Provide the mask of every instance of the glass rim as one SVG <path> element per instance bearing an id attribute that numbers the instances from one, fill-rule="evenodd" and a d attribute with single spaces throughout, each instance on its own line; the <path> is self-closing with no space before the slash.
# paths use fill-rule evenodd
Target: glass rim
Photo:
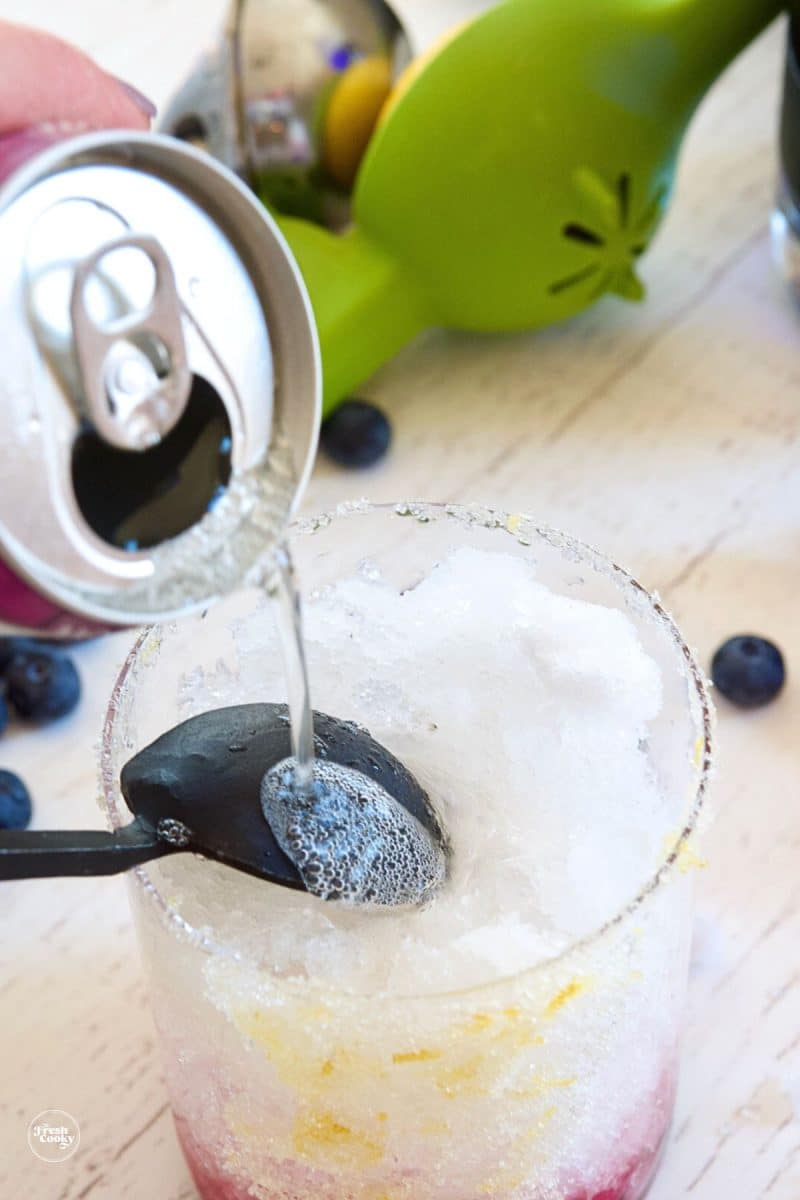
<path id="1" fill-rule="evenodd" d="M 535 536 L 566 557 L 570 554 L 597 572 L 608 575 L 623 594 L 626 590 L 654 616 L 678 653 L 689 692 L 688 705 L 692 722 L 697 726 L 695 771 L 697 782 L 683 827 L 662 855 L 657 869 L 647 878 L 634 897 L 597 928 L 573 940 L 555 955 L 476 985 L 405 995 L 401 998 L 428 1000 L 473 996 L 540 972 L 552 971 L 581 951 L 597 944 L 639 910 L 682 866 L 685 851 L 697 830 L 713 776 L 714 709 L 705 674 L 676 624 L 656 593 L 651 593 L 635 576 L 589 544 L 546 524 L 539 524 L 529 515 L 481 505 L 418 501 L 374 503 L 362 500 L 340 503 L 335 509 L 313 516 L 297 518 L 289 528 L 290 535 L 313 535 L 337 521 L 360 515 L 382 512 L 400 517 L 410 516 L 425 524 L 442 517 L 461 519 L 468 527 L 477 524 L 486 529 L 503 529 L 524 546 L 530 546 Z M 112 761 L 120 700 L 150 640 L 158 635 L 159 625 L 150 625 L 141 631 L 127 655 L 115 681 L 103 721 L 100 754 L 101 805 L 112 828 L 117 828 L 131 816 L 122 802 L 119 783 Z M 153 881 L 145 863 L 128 872 L 159 910 L 159 918 L 204 952 L 241 961 L 253 961 L 251 954 L 242 954 L 187 921 Z M 307 990 L 309 985 L 341 995 L 348 989 L 318 981 L 288 976 L 280 982 L 288 988 L 295 986 Z M 401 995 L 378 990 L 370 992 L 353 989 L 353 995 Z"/>

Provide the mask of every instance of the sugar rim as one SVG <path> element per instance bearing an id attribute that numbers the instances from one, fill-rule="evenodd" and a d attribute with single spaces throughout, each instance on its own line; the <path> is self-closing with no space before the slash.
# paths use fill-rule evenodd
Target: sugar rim
<path id="1" fill-rule="evenodd" d="M 466 988 L 409 994 L 421 1000 L 476 995 L 535 974 L 553 970 L 584 948 L 594 945 L 641 908 L 647 899 L 672 875 L 697 827 L 706 802 L 713 771 L 713 743 L 714 711 L 705 675 L 675 622 L 656 594 L 650 592 L 630 573 L 586 543 L 549 526 L 537 524 L 531 516 L 473 504 L 454 504 L 421 501 L 373 504 L 367 501 L 344 502 L 331 511 L 293 522 L 291 536 L 314 535 L 334 522 L 358 515 L 383 512 L 401 517 L 410 517 L 424 524 L 443 518 L 457 520 L 467 526 L 502 530 L 527 547 L 538 537 L 563 555 L 611 578 L 619 590 L 657 619 L 681 655 L 687 684 L 690 719 L 696 724 L 703 751 L 697 767 L 698 783 L 686 822 L 658 869 L 628 904 L 594 931 L 575 940 L 555 956 L 506 975 Z M 103 725 L 100 755 L 101 803 L 110 826 L 115 829 L 128 822 L 130 814 L 121 802 L 118 782 L 112 760 L 121 700 L 130 683 L 134 683 L 142 652 L 157 634 L 158 626 L 149 626 L 139 635 L 124 661 L 112 691 Z M 160 918 L 196 947 L 209 954 L 245 962 L 252 959 L 190 924 L 160 891 L 143 865 L 132 869 L 137 883 L 159 909 Z M 400 997 L 396 992 L 372 992 L 329 985 L 317 980 L 288 976 L 280 980 L 286 989 L 315 987 L 339 995 Z"/>

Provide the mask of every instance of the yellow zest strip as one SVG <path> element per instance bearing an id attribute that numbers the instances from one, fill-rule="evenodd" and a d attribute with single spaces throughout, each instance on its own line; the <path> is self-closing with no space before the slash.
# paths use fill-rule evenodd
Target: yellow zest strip
<path id="1" fill-rule="evenodd" d="M 427 1049 L 423 1049 L 415 1052 L 399 1053 L 393 1054 L 392 1060 L 396 1065 L 421 1062 L 433 1061 L 442 1057 L 442 1051 Z"/>

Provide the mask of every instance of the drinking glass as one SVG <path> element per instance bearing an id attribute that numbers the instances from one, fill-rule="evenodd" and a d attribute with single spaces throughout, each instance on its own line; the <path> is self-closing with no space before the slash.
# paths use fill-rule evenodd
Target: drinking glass
<path id="1" fill-rule="evenodd" d="M 647 755 L 675 816 L 656 869 L 644 865 L 637 889 L 618 913 L 555 957 L 473 987 L 421 991 L 414 977 L 381 992 L 282 973 L 259 953 L 257 937 L 243 947 L 220 937 L 221 914 L 262 888 L 263 925 L 287 918 L 271 886 L 198 859 L 185 859 L 195 898 L 187 908 L 169 876 L 169 859 L 132 871 L 130 886 L 180 1141 L 203 1200 L 584 1200 L 640 1200 L 654 1176 L 671 1121 L 687 979 L 696 843 L 711 762 L 711 711 L 701 671 L 668 613 L 631 576 L 590 548 L 525 516 L 484 508 L 411 503 L 383 506 L 356 503 L 296 525 L 291 544 L 308 609 L 337 581 L 378 571 L 400 589 L 411 588 L 451 551 L 464 546 L 518 556 L 556 593 L 624 611 L 633 623 L 643 647 L 662 669 L 664 705 L 649 731 Z M 112 827 L 130 819 L 118 792 L 119 771 L 130 755 L 203 706 L 285 699 L 264 689 L 279 687 L 278 666 L 267 669 L 254 615 L 268 607 L 262 596 L 242 592 L 200 617 L 143 632 L 123 667 L 108 709 L 101 754 L 103 799 Z M 314 707 L 350 719 L 342 688 L 331 682 L 314 692 L 317 648 L 308 646 Z M 391 695 L 372 696 L 371 734 L 397 753 Z M 362 669 L 357 635 L 350 660 L 339 664 L 350 695 Z M 508 680 L 483 677 L 474 681 L 488 703 L 500 703 Z M 615 869 L 599 852 L 583 886 Z M 419 730 L 419 755 L 425 754 L 425 731 Z"/>

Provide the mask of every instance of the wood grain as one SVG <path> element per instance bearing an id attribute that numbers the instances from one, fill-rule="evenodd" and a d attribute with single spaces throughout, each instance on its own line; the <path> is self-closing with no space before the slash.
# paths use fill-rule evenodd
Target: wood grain
<path id="1" fill-rule="evenodd" d="M 767 226 L 775 175 L 775 131 L 783 31 L 776 27 L 742 58 L 708 97 L 685 148 L 674 209 L 644 267 L 650 299 L 638 308 L 609 299 L 572 324 L 531 336 L 481 338 L 432 333 L 421 338 L 364 390 L 391 411 L 397 435 L 390 460 L 371 474 L 353 476 L 320 462 L 307 497 L 309 512 L 362 492 L 372 499 L 475 499 L 527 510 L 600 546 L 661 592 L 705 661 L 724 637 L 747 629 L 772 635 L 788 652 L 790 670 L 800 675 L 800 446 L 800 365 L 797 311 L 771 268 Z M 800 766 L 796 731 L 800 724 L 800 693 L 793 676 L 784 698 L 771 710 L 745 717 L 721 705 L 717 819 L 708 839 L 709 866 L 702 876 L 683 1073 L 673 1138 L 650 1200 L 797 1200 L 800 1195 Z M 0 1090 L 0 1197 L 19 1200 L 192 1200 L 193 1192 L 173 1133 L 122 881 L 5 884 L 0 966 L 0 1020 L 3 1066 Z M 64 33 L 161 103 L 220 21 L 225 5 L 207 0 L 80 0 L 1 0 L 0 14 Z M 96 823 L 94 749 L 115 666 L 130 639 L 122 634 L 79 654 L 88 694 L 79 714 L 56 730 L 4 739 L 3 763 L 21 771 L 36 789 L 38 826 Z M 67 1109 L 82 1125 L 82 1148 L 67 1164 L 48 1166 L 32 1158 L 25 1141 L 28 1122 L 49 1106 Z M 431 21 L 427 0 L 405 0 L 418 19 Z"/>

